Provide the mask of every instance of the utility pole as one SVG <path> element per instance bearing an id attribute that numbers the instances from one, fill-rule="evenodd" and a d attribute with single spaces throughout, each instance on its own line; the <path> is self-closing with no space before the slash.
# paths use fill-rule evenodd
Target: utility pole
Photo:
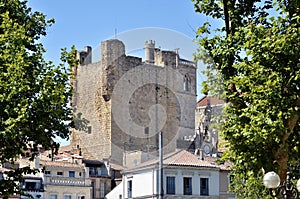
<path id="1" fill-rule="evenodd" d="M 159 181 L 158 185 L 159 193 L 159 197 L 157 198 L 162 199 L 163 199 L 163 194 L 164 196 L 163 189 L 163 136 L 161 130 L 159 133 Z"/>

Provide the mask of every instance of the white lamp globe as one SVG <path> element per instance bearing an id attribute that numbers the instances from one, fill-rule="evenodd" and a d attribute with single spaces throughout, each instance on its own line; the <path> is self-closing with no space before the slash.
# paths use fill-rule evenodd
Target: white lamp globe
<path id="1" fill-rule="evenodd" d="M 300 179 L 298 179 L 296 186 L 297 189 L 300 193 Z"/>
<path id="2" fill-rule="evenodd" d="M 272 189 L 277 188 L 280 184 L 280 177 L 273 171 L 266 173 L 263 178 L 263 183 L 266 188 Z M 300 181 L 299 184 L 300 186 Z"/>

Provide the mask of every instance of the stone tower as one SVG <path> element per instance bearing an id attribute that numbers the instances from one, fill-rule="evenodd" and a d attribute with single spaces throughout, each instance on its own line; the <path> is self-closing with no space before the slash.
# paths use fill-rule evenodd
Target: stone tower
<path id="1" fill-rule="evenodd" d="M 151 40 L 149 40 L 145 42 L 145 63 L 148 63 L 153 64 L 154 62 L 154 54 L 155 46 L 155 42 Z"/>
<path id="2" fill-rule="evenodd" d="M 126 55 L 124 45 L 120 40 L 113 39 L 101 42 L 101 61 L 94 63 L 89 59 L 91 51 L 89 47 L 78 53 L 79 58 L 87 62 L 81 62 L 75 72 L 76 77 L 73 84 L 75 92 L 72 103 L 75 112 L 80 118 L 88 121 L 88 129 L 80 130 L 72 129 L 70 142 L 73 149 L 81 150 L 83 156 L 94 159 L 110 158 L 111 161 L 122 164 L 124 151 L 142 151 L 153 156 L 157 155 L 158 139 L 158 131 L 163 131 L 164 153 L 172 152 L 177 148 L 187 148 L 190 143 L 187 138 L 194 135 L 195 127 L 196 83 L 196 63 L 187 60 L 181 59 L 177 51 L 166 51 L 155 48 L 155 42 L 151 40 L 145 42 L 145 61 L 140 58 Z"/>

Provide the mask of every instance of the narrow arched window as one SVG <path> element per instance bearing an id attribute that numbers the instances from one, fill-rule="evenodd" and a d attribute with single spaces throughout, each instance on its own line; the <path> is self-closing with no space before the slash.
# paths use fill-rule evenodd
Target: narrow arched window
<path id="1" fill-rule="evenodd" d="M 191 87 L 190 89 L 191 85 L 191 81 L 190 78 L 188 74 L 187 73 L 184 77 L 184 83 L 183 81 L 184 85 L 183 84 L 184 88 L 184 91 L 190 91 Z"/>

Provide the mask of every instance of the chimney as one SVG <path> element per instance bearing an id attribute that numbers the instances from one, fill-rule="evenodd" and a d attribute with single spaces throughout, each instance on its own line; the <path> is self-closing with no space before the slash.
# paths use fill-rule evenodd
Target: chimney
<path id="1" fill-rule="evenodd" d="M 110 158 L 103 158 L 103 161 L 106 167 L 108 176 L 112 175 L 111 174 L 111 171 Z"/>
<path id="2" fill-rule="evenodd" d="M 201 160 L 204 160 L 203 149 L 200 149 L 199 152 L 199 157 L 200 155 L 199 159 Z"/>

